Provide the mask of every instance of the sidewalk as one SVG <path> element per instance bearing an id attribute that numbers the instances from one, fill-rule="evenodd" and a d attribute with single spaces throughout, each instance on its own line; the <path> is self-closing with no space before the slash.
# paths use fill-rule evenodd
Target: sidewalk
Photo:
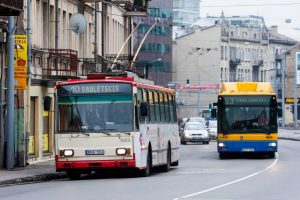
<path id="1" fill-rule="evenodd" d="M 300 141 L 300 129 L 287 128 L 285 129 L 279 128 L 279 132 L 278 135 L 279 139 L 284 139 L 293 140 Z"/>
<path id="2" fill-rule="evenodd" d="M 55 171 L 55 165 L 54 160 L 50 160 L 48 161 L 44 161 L 32 164 L 29 165 L 23 168 L 16 168 L 12 170 L 6 170 L 4 169 L 0 170 L 0 186 L 19 184 L 24 183 L 35 182 L 48 181 L 56 179 L 66 178 L 68 176 L 64 173 L 59 173 Z"/>

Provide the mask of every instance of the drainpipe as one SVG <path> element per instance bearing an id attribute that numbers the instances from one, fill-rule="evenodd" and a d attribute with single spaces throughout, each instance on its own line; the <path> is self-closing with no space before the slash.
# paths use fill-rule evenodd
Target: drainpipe
<path id="1" fill-rule="evenodd" d="M 8 39 L 8 69 L 7 78 L 8 76 L 7 85 L 7 137 L 7 160 L 6 165 L 7 169 L 13 169 L 14 167 L 14 45 L 15 45 L 14 41 L 15 23 L 14 16 L 9 16 L 8 19 L 8 30 L 9 34 Z"/>

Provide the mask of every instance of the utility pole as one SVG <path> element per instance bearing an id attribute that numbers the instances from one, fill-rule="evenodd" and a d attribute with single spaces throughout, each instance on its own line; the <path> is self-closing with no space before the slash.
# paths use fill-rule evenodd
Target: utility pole
<path id="1" fill-rule="evenodd" d="M 31 22 L 31 0 L 27 0 L 27 30 L 26 28 L 27 34 L 27 64 L 28 68 L 27 69 L 27 109 L 26 107 L 27 113 L 26 131 L 25 140 L 25 152 L 26 154 L 25 163 L 26 165 L 29 157 L 29 145 L 30 127 L 30 102 L 31 104 L 30 89 L 31 81 L 30 76 L 31 58 Z"/>
<path id="2" fill-rule="evenodd" d="M 282 126 L 284 129 L 285 125 L 285 63 L 286 59 L 285 58 L 285 53 L 284 56 L 284 60 L 282 60 L 281 67 L 281 82 L 282 92 L 281 91 L 282 95 L 281 93 L 282 109 Z"/>
<path id="3" fill-rule="evenodd" d="M 13 169 L 14 167 L 14 33 L 15 29 L 14 24 L 14 16 L 8 16 L 8 35 L 9 33 L 8 40 L 8 69 L 7 78 L 8 76 L 7 85 L 7 125 L 6 123 L 7 131 L 7 169 Z"/>

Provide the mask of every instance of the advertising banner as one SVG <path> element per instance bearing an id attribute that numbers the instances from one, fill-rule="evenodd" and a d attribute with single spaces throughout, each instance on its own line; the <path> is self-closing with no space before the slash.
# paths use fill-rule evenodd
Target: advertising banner
<path id="1" fill-rule="evenodd" d="M 15 84 L 15 89 L 18 90 L 26 90 L 27 86 L 27 70 L 28 66 L 27 61 L 27 36 L 25 35 L 15 35 L 15 41 L 14 60 L 14 66 L 15 70 L 14 74 Z"/>

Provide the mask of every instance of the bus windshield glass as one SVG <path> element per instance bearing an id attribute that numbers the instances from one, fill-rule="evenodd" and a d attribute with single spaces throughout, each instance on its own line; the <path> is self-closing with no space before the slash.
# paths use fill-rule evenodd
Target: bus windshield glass
<path id="1" fill-rule="evenodd" d="M 131 89 L 121 93 L 111 92 L 118 89 L 109 89 L 107 84 L 106 91 L 101 94 L 101 92 L 93 90 L 94 94 L 89 94 L 83 93 L 74 95 L 72 94 L 66 93 L 66 88 L 62 88 L 64 91 L 58 96 L 58 101 L 59 115 L 58 124 L 59 132 L 71 133 L 74 132 L 94 132 L 117 131 L 115 132 L 124 131 L 133 131 L 133 105 Z"/>
<path id="2" fill-rule="evenodd" d="M 224 96 L 219 98 L 220 108 L 219 113 L 220 111 L 220 132 L 227 133 L 273 133 L 277 132 L 277 108 L 276 99 L 271 96 Z"/>

